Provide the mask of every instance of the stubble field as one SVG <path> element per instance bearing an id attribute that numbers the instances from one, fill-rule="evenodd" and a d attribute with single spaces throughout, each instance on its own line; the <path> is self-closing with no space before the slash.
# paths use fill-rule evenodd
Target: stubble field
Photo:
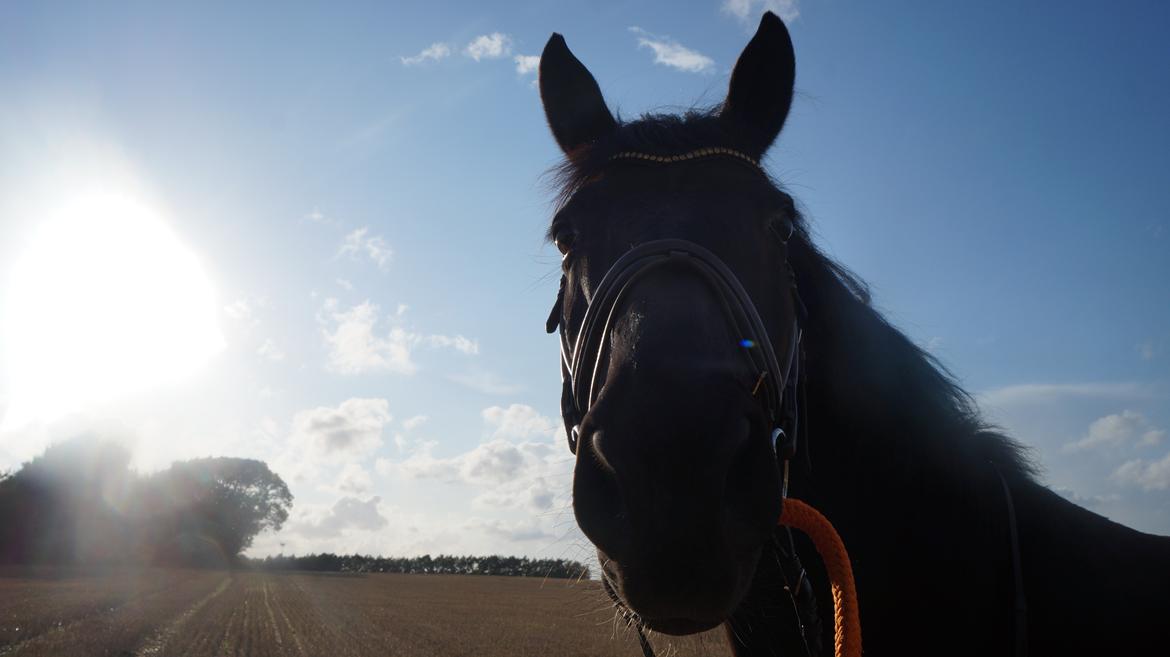
<path id="1" fill-rule="evenodd" d="M 93 575 L 46 569 L 0 570 L 0 656 L 136 656 L 149 657 L 400 656 L 490 655 L 509 656 L 641 656 L 635 636 L 614 620 L 613 611 L 596 582 L 479 576 L 277 573 L 147 569 Z M 721 629 L 686 638 L 652 636 L 658 655 L 728 655 Z"/>

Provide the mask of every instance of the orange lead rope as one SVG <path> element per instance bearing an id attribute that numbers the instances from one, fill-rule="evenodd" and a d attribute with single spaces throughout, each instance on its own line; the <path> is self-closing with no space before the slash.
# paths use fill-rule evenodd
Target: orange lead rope
<path id="1" fill-rule="evenodd" d="M 857 596 L 850 560 L 842 540 L 828 519 L 814 508 L 797 499 L 784 498 L 783 509 L 778 524 L 798 529 L 808 535 L 825 564 L 830 580 L 834 605 L 835 657 L 861 657 L 861 632 Z"/>

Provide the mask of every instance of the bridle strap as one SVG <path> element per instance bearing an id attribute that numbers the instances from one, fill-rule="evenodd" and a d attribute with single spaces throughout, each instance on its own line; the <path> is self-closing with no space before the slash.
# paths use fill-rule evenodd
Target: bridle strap
<path id="1" fill-rule="evenodd" d="M 761 377 L 757 382 L 764 392 L 762 399 L 770 421 L 776 428 L 785 418 L 784 391 L 795 359 L 799 330 L 794 318 L 790 344 L 783 368 L 779 362 L 767 331 L 752 300 L 730 268 L 714 254 L 700 245 L 681 239 L 660 239 L 637 245 L 621 256 L 605 274 L 589 302 L 571 353 L 567 353 L 563 339 L 561 353 L 569 400 L 562 410 L 568 412 L 573 427 L 578 426 L 596 399 L 598 374 L 604 359 L 608 336 L 622 300 L 640 278 L 662 266 L 683 266 L 699 274 L 715 291 L 724 315 L 742 341 L 743 351 Z M 575 449 L 575 436 L 570 436 L 570 446 Z"/>

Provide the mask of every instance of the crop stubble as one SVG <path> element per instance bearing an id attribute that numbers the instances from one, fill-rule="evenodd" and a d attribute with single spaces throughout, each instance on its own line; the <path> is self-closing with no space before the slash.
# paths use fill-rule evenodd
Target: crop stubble
<path id="1" fill-rule="evenodd" d="M 636 639 L 614 615 L 613 610 L 595 582 L 503 577 L 375 574 L 368 575 L 237 572 L 150 569 L 109 573 L 99 576 L 48 577 L 0 571 L 0 657 L 32 657 L 55 655 L 138 657 L 357 657 L 389 655 L 403 657 L 478 655 L 518 657 L 561 655 L 568 657 L 641 655 Z M 721 629 L 692 637 L 651 637 L 660 655 L 728 655 Z"/>

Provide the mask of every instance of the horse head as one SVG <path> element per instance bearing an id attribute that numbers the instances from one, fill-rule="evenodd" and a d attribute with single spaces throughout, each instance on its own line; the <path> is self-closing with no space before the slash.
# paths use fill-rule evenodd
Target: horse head
<path id="1" fill-rule="evenodd" d="M 564 385 L 562 408 L 571 449 L 576 453 L 572 503 L 579 526 L 596 547 L 605 585 L 611 596 L 652 630 L 691 634 L 725 622 L 748 591 L 781 509 L 782 457 L 793 414 L 792 383 L 798 358 L 800 303 L 788 257 L 789 241 L 801 230 L 792 199 L 773 184 L 758 163 L 782 129 L 792 101 L 795 59 L 789 34 L 781 21 L 769 12 L 736 63 L 725 102 L 716 110 L 679 116 L 650 116 L 622 124 L 610 114 L 595 79 L 556 34 L 548 41 L 540 62 L 540 91 L 549 126 L 567 160 L 560 171 L 565 190 L 548 233 L 563 255 L 562 290 L 549 318 L 549 331 L 561 330 Z"/>

